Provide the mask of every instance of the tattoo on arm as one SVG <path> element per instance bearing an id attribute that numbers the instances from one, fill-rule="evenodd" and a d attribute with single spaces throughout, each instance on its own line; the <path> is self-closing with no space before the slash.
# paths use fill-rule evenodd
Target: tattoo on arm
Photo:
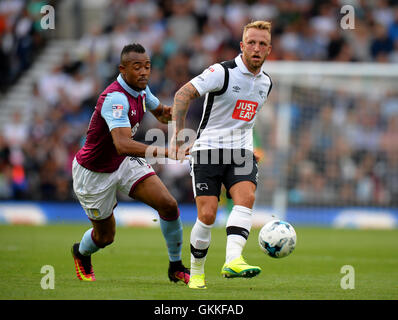
<path id="1" fill-rule="evenodd" d="M 189 82 L 179 89 L 175 95 L 174 100 L 173 111 L 172 116 L 172 120 L 176 122 L 176 131 L 178 132 L 185 127 L 185 118 L 189 107 L 190 101 L 200 96 L 195 87 Z"/>

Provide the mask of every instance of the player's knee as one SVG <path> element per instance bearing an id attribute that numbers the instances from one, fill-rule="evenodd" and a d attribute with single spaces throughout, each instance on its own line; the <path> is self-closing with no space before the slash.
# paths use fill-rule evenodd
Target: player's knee
<path id="1" fill-rule="evenodd" d="M 255 194 L 253 193 L 248 193 L 246 199 L 245 197 L 246 206 L 251 208 L 254 204 L 255 200 Z"/>
<path id="2" fill-rule="evenodd" d="M 215 221 L 217 212 L 218 204 L 217 200 L 212 201 L 214 200 L 211 199 L 199 197 L 200 199 L 197 198 L 198 216 L 199 220 L 208 225 L 212 225 Z"/>
<path id="3" fill-rule="evenodd" d="M 178 216 L 178 206 L 177 202 L 173 197 L 169 197 L 163 201 L 159 209 L 158 210 L 160 216 L 166 218 L 166 219 L 170 219 L 177 218 Z"/>
<path id="4" fill-rule="evenodd" d="M 101 234 L 103 235 L 98 235 L 100 236 L 96 239 L 95 240 L 96 245 L 100 248 L 104 248 L 107 246 L 108 246 L 114 242 L 114 234 Z"/>
<path id="5" fill-rule="evenodd" d="M 216 217 L 213 213 L 205 212 L 207 213 L 202 214 L 200 220 L 207 225 L 211 225 L 214 224 Z"/>
<path id="6" fill-rule="evenodd" d="M 236 205 L 240 205 L 245 207 L 252 208 L 254 204 L 255 200 L 255 194 L 251 192 L 247 192 L 249 193 L 244 193 L 244 196 L 240 197 L 240 196 L 235 198 L 234 200 L 234 204 Z"/>
<path id="7" fill-rule="evenodd" d="M 108 237 L 104 239 L 103 239 L 101 244 L 103 249 L 104 248 L 107 246 L 108 246 L 114 242 L 114 237 Z"/>
<path id="8" fill-rule="evenodd" d="M 217 211 L 210 208 L 207 210 L 205 209 L 200 212 L 198 216 L 200 221 L 201 221 L 207 225 L 211 225 L 215 222 L 216 216 L 216 212 Z"/>

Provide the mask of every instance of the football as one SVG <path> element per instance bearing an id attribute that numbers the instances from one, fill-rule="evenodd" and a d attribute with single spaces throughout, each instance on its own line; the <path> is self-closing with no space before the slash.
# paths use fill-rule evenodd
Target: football
<path id="1" fill-rule="evenodd" d="M 296 245 L 296 234 L 295 230 L 292 225 L 287 222 L 280 220 L 272 220 L 264 225 L 260 230 L 258 239 L 261 250 L 265 253 L 271 257 L 276 258 L 282 258 L 288 256 L 294 249 Z"/>

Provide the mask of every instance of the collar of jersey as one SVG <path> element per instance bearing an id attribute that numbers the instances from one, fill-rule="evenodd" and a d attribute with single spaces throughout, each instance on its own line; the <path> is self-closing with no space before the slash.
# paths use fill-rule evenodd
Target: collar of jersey
<path id="1" fill-rule="evenodd" d="M 247 69 L 247 68 L 242 59 L 242 55 L 240 53 L 235 59 L 235 61 L 240 71 L 244 74 L 248 74 L 254 77 L 260 77 L 262 73 L 261 71 L 256 75 L 255 75 Z"/>
<path id="2" fill-rule="evenodd" d="M 129 86 L 123 79 L 121 74 L 119 74 L 119 76 L 117 78 L 118 83 L 131 95 L 136 98 L 144 93 L 144 91 L 142 91 L 138 92 L 130 87 Z"/>

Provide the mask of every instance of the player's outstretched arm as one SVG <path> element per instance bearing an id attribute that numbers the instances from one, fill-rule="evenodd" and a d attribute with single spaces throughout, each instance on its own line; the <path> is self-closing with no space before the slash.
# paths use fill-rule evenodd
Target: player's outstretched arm
<path id="1" fill-rule="evenodd" d="M 164 105 L 160 103 L 158 107 L 150 112 L 156 117 L 159 122 L 166 124 L 172 119 L 172 107 Z"/>
<path id="2" fill-rule="evenodd" d="M 192 100 L 200 96 L 196 88 L 189 82 L 188 82 L 176 92 L 174 99 L 172 114 L 172 120 L 176 122 L 176 131 L 178 132 L 185 128 L 185 119 L 191 100 Z"/>
<path id="3" fill-rule="evenodd" d="M 196 88 L 189 82 L 188 82 L 176 92 L 174 99 L 174 103 L 172 109 L 172 119 L 175 123 L 175 127 L 172 138 L 171 142 L 170 151 L 170 158 L 178 159 L 177 152 L 179 146 L 185 141 L 178 141 L 176 137 L 177 137 L 178 132 L 185 128 L 185 120 L 189 105 L 192 100 L 200 96 L 200 95 Z M 185 156 L 185 150 L 182 152 L 182 156 Z"/>
<path id="4" fill-rule="evenodd" d="M 116 149 L 119 155 L 127 156 L 144 157 L 148 155 L 155 157 L 168 157 L 168 151 L 166 148 L 155 146 L 150 146 L 143 143 L 138 142 L 131 139 L 131 127 L 118 127 L 111 130 L 112 139 Z"/>

